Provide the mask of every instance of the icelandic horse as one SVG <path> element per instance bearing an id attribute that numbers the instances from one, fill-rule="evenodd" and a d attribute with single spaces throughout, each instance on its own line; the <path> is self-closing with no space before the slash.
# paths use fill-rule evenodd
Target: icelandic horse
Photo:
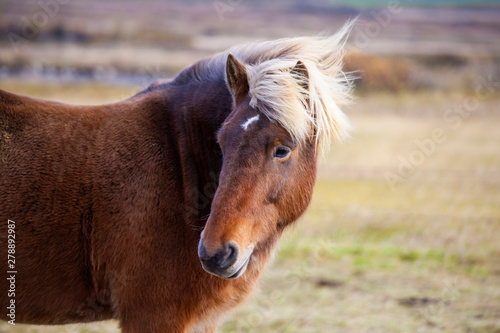
<path id="1" fill-rule="evenodd" d="M 223 314 L 249 296 L 284 229 L 300 217 L 310 202 L 315 180 L 318 156 L 333 141 L 340 141 L 348 135 L 349 123 L 341 108 L 350 100 L 351 80 L 342 70 L 345 40 L 350 28 L 350 23 L 333 36 L 289 38 L 238 46 L 187 67 L 170 81 L 156 82 L 129 99 L 112 104 L 95 106 L 77 106 L 35 99 L 0 91 L 0 221 L 1 249 L 10 249 L 15 262 L 2 260 L 1 272 L 16 271 L 0 281 L 2 320 L 12 320 L 12 305 L 15 323 L 60 324 L 117 319 L 123 332 L 214 332 Z M 14 279 L 14 298 L 8 293 Z"/>

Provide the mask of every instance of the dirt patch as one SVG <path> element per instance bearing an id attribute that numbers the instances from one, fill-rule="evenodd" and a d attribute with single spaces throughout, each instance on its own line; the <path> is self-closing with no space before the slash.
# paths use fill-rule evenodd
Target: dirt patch
<path id="1" fill-rule="evenodd" d="M 442 300 L 436 298 L 420 297 L 406 297 L 408 298 L 403 298 L 398 300 L 398 303 L 403 306 L 410 307 L 419 307 L 426 306 L 434 304 L 436 304 L 442 301 Z"/>
<path id="2" fill-rule="evenodd" d="M 329 279 L 319 279 L 314 282 L 317 287 L 336 288 L 338 288 L 344 285 L 345 283 L 340 281 Z"/>

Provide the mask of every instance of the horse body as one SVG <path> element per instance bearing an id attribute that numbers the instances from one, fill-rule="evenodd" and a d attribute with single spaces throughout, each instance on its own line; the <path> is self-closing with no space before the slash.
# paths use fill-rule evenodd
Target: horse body
<path id="1" fill-rule="evenodd" d="M 315 179 L 319 130 L 299 140 L 294 133 L 312 129 L 279 115 L 266 113 L 265 96 L 256 100 L 255 67 L 266 59 L 240 54 L 247 66 L 231 55 L 223 54 L 216 58 L 196 64 L 184 70 L 173 81 L 154 85 L 128 100 L 104 106 L 73 106 L 23 97 L 0 91 L 0 231 L 2 236 L 7 234 L 7 219 L 15 221 L 16 243 L 16 322 L 39 324 L 60 324 L 111 319 L 119 319 L 123 332 L 213 332 L 222 315 L 250 294 L 282 231 L 304 212 L 310 200 Z M 278 71 L 272 82 L 286 81 L 282 86 L 297 84 L 296 102 L 293 108 L 320 105 L 311 92 L 307 101 L 301 97 L 305 90 L 315 91 L 306 66 L 293 57 L 284 66 L 297 63 L 295 67 Z M 284 43 L 282 51 L 270 56 L 270 61 L 290 52 L 290 46 Z M 4 310 L 10 301 L 6 293 L 1 292 L 0 303 Z M 8 280 L 1 279 L 0 290 L 9 290 Z M 2 248 L 6 248 L 6 237 L 2 237 Z M 8 270 L 5 261 L 1 264 L 4 272 Z M 218 66 L 219 71 L 206 70 Z"/>
<path id="2" fill-rule="evenodd" d="M 211 298 L 205 293 L 193 294 L 193 289 L 203 288 L 216 294 L 218 289 L 225 294 L 231 289 L 239 290 L 237 281 L 222 280 L 208 274 L 201 269 L 196 251 L 202 224 L 197 218 L 209 214 L 209 204 L 186 220 L 191 211 L 183 212 L 184 207 L 192 207 L 199 181 L 216 183 L 208 174 L 218 175 L 216 156 L 211 156 L 209 138 L 197 135 L 202 133 L 187 133 L 185 128 L 196 125 L 185 122 L 185 118 L 204 123 L 204 128 L 218 129 L 216 112 L 221 113 L 220 120 L 230 111 L 230 103 L 204 117 L 200 107 L 183 104 L 186 113 L 174 112 L 166 92 L 158 91 L 104 107 L 78 107 L 35 100 L 0 91 L 2 130 L 2 159 L 0 178 L 2 217 L 1 234 L 6 235 L 6 219 L 15 220 L 17 239 L 16 251 L 18 291 L 16 295 L 17 321 L 40 324 L 57 324 L 118 318 L 128 313 L 140 312 L 142 329 L 146 329 L 143 322 L 158 322 L 146 319 L 156 313 L 162 317 L 185 318 L 185 326 L 197 316 L 203 317 L 204 309 L 192 305 Z M 8 290 L 7 280 L 1 279 L 1 290 Z M 1 294 L 2 305 L 7 304 L 6 292 Z M 126 295 L 132 284 L 135 290 Z M 200 152 L 195 158 L 190 151 Z M 182 87 L 189 92 L 194 90 L 190 87 Z M 211 163 L 214 169 L 206 170 Z"/>

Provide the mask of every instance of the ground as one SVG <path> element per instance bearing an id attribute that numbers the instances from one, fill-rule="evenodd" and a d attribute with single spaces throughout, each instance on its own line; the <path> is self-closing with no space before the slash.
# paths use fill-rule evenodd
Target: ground
<path id="1" fill-rule="evenodd" d="M 500 332 L 500 132 L 498 128 L 500 95 L 492 89 L 480 94 L 475 90 L 446 92 L 429 90 L 393 93 L 383 92 L 361 94 L 347 112 L 355 127 L 351 140 L 341 145 L 335 145 L 320 161 L 318 179 L 310 208 L 295 226 L 287 231 L 274 260 L 269 266 L 254 297 L 227 317 L 218 332 Z M 86 84 L 80 85 L 40 84 L 7 79 L 0 82 L 0 89 L 33 96 L 74 103 L 95 104 L 119 100 L 131 95 L 138 87 Z M 0 324 L 0 332 L 80 332 L 119 332 L 116 323 L 110 322 L 52 327 Z"/>

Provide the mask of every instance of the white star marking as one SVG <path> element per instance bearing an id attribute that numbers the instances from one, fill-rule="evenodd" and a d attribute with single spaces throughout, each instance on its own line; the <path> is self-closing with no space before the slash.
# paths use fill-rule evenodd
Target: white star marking
<path id="1" fill-rule="evenodd" d="M 259 115 L 257 115 L 255 116 L 250 118 L 243 124 L 241 126 L 245 131 L 247 130 L 248 126 L 254 122 L 255 122 L 259 119 Z"/>

